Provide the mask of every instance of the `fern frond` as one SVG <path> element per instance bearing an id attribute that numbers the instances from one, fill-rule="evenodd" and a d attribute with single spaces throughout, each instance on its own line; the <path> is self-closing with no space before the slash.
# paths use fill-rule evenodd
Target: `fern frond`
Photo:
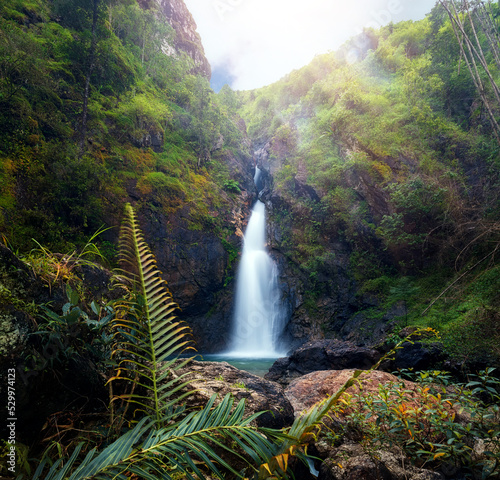
<path id="1" fill-rule="evenodd" d="M 138 455 L 144 457 L 146 463 L 156 462 L 158 458 L 168 458 L 188 478 L 193 478 L 192 472 L 204 479 L 204 475 L 198 469 L 196 462 L 198 460 L 214 474 L 220 478 L 225 478 L 220 468 L 231 472 L 241 479 L 241 474 L 220 455 L 224 452 L 228 452 L 237 457 L 251 467 L 269 461 L 277 452 L 277 447 L 250 424 L 259 414 L 244 418 L 244 400 L 234 408 L 234 400 L 232 396 L 228 395 L 215 407 L 216 394 L 209 401 L 203 410 L 192 412 L 180 422 L 169 427 L 157 430 L 143 443 L 142 448 Z"/>
<path id="2" fill-rule="evenodd" d="M 173 362 L 164 362 L 165 358 L 177 356 L 190 347 L 189 327 L 176 319 L 174 313 L 179 308 L 173 300 L 166 281 L 162 278 L 154 257 L 143 237 L 134 210 L 128 203 L 125 208 L 125 216 L 120 233 L 119 256 L 122 268 L 120 282 L 131 285 L 131 297 L 116 304 L 117 317 L 114 323 L 116 345 L 112 354 L 118 361 L 118 374 L 109 381 L 124 380 L 148 392 L 146 395 L 137 393 L 123 394 L 116 397 L 133 403 L 155 417 L 159 423 L 165 410 L 173 404 L 166 399 L 180 389 L 179 385 L 184 377 L 169 378 L 174 367 Z M 147 406 L 144 397 L 149 397 L 151 405 Z M 165 392 L 165 384 L 171 392 Z"/>

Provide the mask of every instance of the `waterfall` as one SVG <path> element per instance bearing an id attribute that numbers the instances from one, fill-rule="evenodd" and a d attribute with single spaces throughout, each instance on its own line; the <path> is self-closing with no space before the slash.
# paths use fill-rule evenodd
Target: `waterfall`
<path id="1" fill-rule="evenodd" d="M 254 183 L 258 189 L 260 188 L 260 184 L 261 170 L 256 166 L 255 170 L 254 179 Z"/>
<path id="2" fill-rule="evenodd" d="M 244 235 L 244 246 L 238 270 L 233 324 L 232 339 L 228 355 L 254 358 L 279 357 L 285 353 L 279 349 L 279 338 L 283 330 L 285 317 L 281 303 L 281 298 L 278 280 L 278 269 L 266 250 L 266 231 L 265 204 L 258 200 L 252 210 L 249 222 Z M 261 171 L 257 168 L 254 180 L 257 184 Z"/>

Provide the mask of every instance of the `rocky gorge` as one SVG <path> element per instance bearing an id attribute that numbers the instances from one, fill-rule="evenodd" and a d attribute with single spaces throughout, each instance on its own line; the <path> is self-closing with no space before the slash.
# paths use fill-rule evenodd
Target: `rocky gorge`
<path id="1" fill-rule="evenodd" d="M 84 447 L 77 463 L 107 452 L 142 425 L 144 410 L 131 408 L 128 400 L 138 394 L 146 412 L 163 393 L 167 407 L 155 411 L 159 435 L 191 418 L 215 423 L 245 403 L 245 417 L 256 415 L 248 431 L 257 446 L 271 438 L 273 457 L 265 461 L 234 432 L 228 437 L 215 428 L 213 439 L 204 436 L 206 451 L 216 445 L 215 465 L 226 465 L 229 477 L 277 478 L 289 466 L 296 478 L 391 480 L 499 478 L 500 453 L 498 425 L 499 305 L 498 148 L 473 83 L 450 74 L 449 65 L 461 66 L 462 58 L 448 37 L 452 28 L 440 5 L 422 22 L 397 24 L 362 34 L 371 38 L 356 64 L 346 61 L 345 49 L 316 57 L 312 63 L 269 86 L 249 92 L 235 92 L 226 86 L 216 94 L 209 86 L 211 71 L 194 19 L 182 0 L 144 0 L 108 3 L 83 0 L 75 16 L 72 0 L 13 2 L 0 6 L 0 361 L 1 396 L 13 390 L 6 373 L 15 371 L 18 456 L 23 469 L 34 457 L 70 469 L 63 456 Z M 277 350 L 284 353 L 262 378 L 222 362 L 201 361 L 204 355 L 225 352 L 232 343 L 237 277 L 253 207 L 258 200 L 266 206 L 265 241 L 257 248 L 274 262 L 279 292 L 258 320 L 250 317 L 248 326 L 256 329 L 278 303 L 284 320 Z M 140 335 L 155 301 L 143 301 L 168 287 L 175 304 L 161 312 L 143 357 Z M 144 239 L 137 264 L 123 268 L 124 206 L 138 217 L 132 237 Z M 203 451 L 184 471 L 170 461 L 173 450 L 163 455 L 161 468 L 178 479 L 201 469 L 208 480 L 214 474 Z M 171 364 L 162 342 L 178 327 L 188 338 L 180 345 L 196 358 Z M 134 277 L 144 262 L 151 269 L 140 287 Z M 314 420 L 313 413 L 334 398 L 330 410 Z M 161 381 L 140 377 L 157 366 Z M 275 290 L 266 277 L 254 289 Z M 179 459 L 199 445 L 183 443 Z M 228 443 L 235 451 L 217 457 Z M 155 356 L 156 341 L 161 347 L 161 361 Z M 130 453 L 142 452 L 139 439 Z M 137 438 L 153 438 L 145 429 Z"/>

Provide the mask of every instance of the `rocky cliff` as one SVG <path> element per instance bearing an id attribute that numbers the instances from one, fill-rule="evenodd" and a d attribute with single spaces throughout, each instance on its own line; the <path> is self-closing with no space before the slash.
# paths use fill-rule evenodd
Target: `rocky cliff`
<path id="1" fill-rule="evenodd" d="M 376 319 L 367 317 L 366 311 L 378 307 L 379 301 L 376 296 L 362 293 L 353 273 L 352 263 L 353 245 L 346 241 L 344 232 L 329 228 L 322 206 L 326 193 L 307 183 L 308 172 L 305 164 L 301 163 L 297 171 L 288 181 L 286 186 L 274 179 L 280 176 L 281 167 L 276 156 L 272 156 L 272 143 L 268 142 L 255 150 L 256 162 L 263 172 L 263 183 L 260 196 L 266 203 L 269 214 L 268 229 L 268 242 L 271 254 L 279 267 L 283 300 L 289 320 L 284 339 L 292 350 L 308 341 L 326 338 L 340 338 L 353 341 L 361 345 L 371 345 L 382 339 L 392 327 L 391 320 L 404 314 L 398 304 Z M 377 190 L 361 175 L 352 174 L 345 184 L 358 188 L 358 196 L 369 206 L 374 215 L 385 205 L 384 200 L 376 197 Z M 366 235 L 359 229 L 358 241 L 366 243 L 366 252 L 378 243 L 375 237 Z M 313 229 L 319 227 L 321 232 L 315 239 Z"/>
<path id="2" fill-rule="evenodd" d="M 161 10 L 175 31 L 175 37 L 173 41 L 173 46 L 177 52 L 184 52 L 193 59 L 195 67 L 194 73 L 201 74 L 210 81 L 211 76 L 211 66 L 206 58 L 200 36 L 197 32 L 197 26 L 191 14 L 187 8 L 183 0 L 155 0 Z"/>
<path id="3" fill-rule="evenodd" d="M 138 203 L 141 226 L 158 262 L 159 267 L 168 283 L 174 299 L 181 308 L 177 315 L 191 326 L 197 350 L 203 353 L 221 352 L 227 345 L 229 332 L 231 327 L 234 285 L 238 263 L 238 252 L 242 249 L 243 234 L 250 212 L 251 206 L 256 197 L 256 191 L 252 176 L 252 158 L 240 153 L 239 157 L 228 153 L 224 155 L 225 165 L 230 169 L 232 178 L 237 182 L 241 189 L 241 193 L 231 198 L 232 209 L 225 209 L 212 205 L 209 214 L 223 226 L 219 229 L 213 229 L 208 225 L 202 229 L 196 229 L 189 225 L 190 213 L 189 204 L 172 214 L 167 214 L 148 202 Z"/>

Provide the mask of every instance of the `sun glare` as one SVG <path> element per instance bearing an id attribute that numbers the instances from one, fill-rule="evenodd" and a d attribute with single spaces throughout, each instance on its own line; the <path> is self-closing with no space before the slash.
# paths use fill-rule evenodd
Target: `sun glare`
<path id="1" fill-rule="evenodd" d="M 416 9 L 414 0 L 352 0 L 348 1 L 324 0 L 241 0 L 185 0 L 197 23 L 208 58 L 214 69 L 230 66 L 234 80 L 232 86 L 237 89 L 254 88 L 277 80 L 287 73 L 310 62 L 315 55 L 335 50 L 348 39 L 362 32 L 364 28 L 378 28 L 393 21 L 414 17 Z M 422 12 L 421 17 L 432 8 L 435 0 L 421 0 L 418 5 Z"/>

